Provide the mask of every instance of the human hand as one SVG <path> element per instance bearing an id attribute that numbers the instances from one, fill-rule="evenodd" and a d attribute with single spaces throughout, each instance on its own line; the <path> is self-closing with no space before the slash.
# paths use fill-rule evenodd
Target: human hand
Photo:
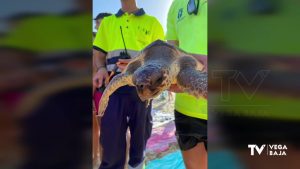
<path id="1" fill-rule="evenodd" d="M 107 71 L 106 68 L 103 67 L 99 69 L 98 70 L 95 74 L 93 78 L 93 85 L 97 88 L 101 87 L 102 86 L 104 81 L 108 81 L 106 80 L 109 79 L 109 76 Z M 105 87 L 107 84 L 108 83 L 105 83 Z"/>
<path id="2" fill-rule="evenodd" d="M 126 68 L 128 64 L 132 59 L 119 59 L 117 63 L 118 68 L 122 71 Z"/>
<path id="3" fill-rule="evenodd" d="M 173 84 L 169 87 L 168 91 L 170 91 L 176 93 L 183 93 L 183 91 L 176 85 L 178 84 Z"/>

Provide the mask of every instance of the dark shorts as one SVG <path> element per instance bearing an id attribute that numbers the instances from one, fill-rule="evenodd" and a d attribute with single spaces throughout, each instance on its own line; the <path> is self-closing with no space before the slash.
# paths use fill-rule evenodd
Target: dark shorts
<path id="1" fill-rule="evenodd" d="M 182 151 L 185 151 L 191 149 L 197 145 L 199 143 L 204 142 L 205 147 L 207 150 L 207 120 L 204 120 L 184 115 L 175 110 L 175 118 L 176 134 L 179 146 Z"/>

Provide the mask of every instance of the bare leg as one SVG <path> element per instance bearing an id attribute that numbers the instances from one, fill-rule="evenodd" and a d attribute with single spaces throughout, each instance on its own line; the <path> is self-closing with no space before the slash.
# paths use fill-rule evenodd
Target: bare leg
<path id="1" fill-rule="evenodd" d="M 126 160 L 125 167 L 123 168 L 128 169 L 129 154 L 130 147 L 130 143 L 131 135 L 129 129 L 128 129 L 126 133 L 126 146 L 127 144 L 126 149 Z"/>
<path id="2" fill-rule="evenodd" d="M 96 116 L 96 112 L 93 112 L 93 137 L 92 135 L 93 139 L 93 168 L 98 168 L 100 163 L 100 151 L 99 134 L 100 134 L 99 131 L 99 127 L 98 120 Z"/>
<path id="3" fill-rule="evenodd" d="M 207 152 L 205 148 L 204 143 L 198 143 L 196 146 L 191 149 L 186 151 L 182 151 L 182 153 L 185 165 L 187 169 L 207 169 Z"/>

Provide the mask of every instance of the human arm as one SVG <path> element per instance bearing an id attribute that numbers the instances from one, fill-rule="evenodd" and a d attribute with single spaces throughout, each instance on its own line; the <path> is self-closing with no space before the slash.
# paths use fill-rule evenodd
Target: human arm
<path id="1" fill-rule="evenodd" d="M 94 66 L 96 71 L 93 77 L 93 86 L 96 88 L 98 88 L 102 86 L 104 81 L 109 77 L 108 73 L 106 69 L 105 63 L 106 59 L 106 54 L 102 52 L 95 49 L 93 49 L 93 60 Z M 105 85 L 107 85 L 106 83 Z"/>

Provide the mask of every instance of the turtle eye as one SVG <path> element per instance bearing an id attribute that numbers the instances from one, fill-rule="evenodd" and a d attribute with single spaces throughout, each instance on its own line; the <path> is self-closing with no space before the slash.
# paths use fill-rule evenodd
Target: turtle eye
<path id="1" fill-rule="evenodd" d="M 162 80 L 163 82 L 163 77 L 161 77 L 157 79 L 156 80 L 151 82 L 151 84 L 149 88 L 151 91 L 156 91 L 157 89 L 157 87 L 161 86 Z"/>
<path id="2" fill-rule="evenodd" d="M 162 82 L 163 78 L 161 77 L 157 79 L 156 82 L 158 84 L 160 84 Z"/>

